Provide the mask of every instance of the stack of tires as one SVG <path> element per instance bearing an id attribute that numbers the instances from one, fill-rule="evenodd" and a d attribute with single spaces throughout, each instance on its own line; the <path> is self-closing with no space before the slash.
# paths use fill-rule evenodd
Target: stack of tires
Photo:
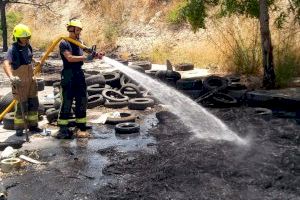
<path id="1" fill-rule="evenodd" d="M 152 107 L 154 104 L 154 98 L 146 93 L 145 94 L 145 89 L 143 88 L 134 81 L 125 75 L 122 75 L 121 80 L 121 84 L 122 86 L 120 90 L 121 94 L 122 94 L 129 97 L 130 98 L 128 101 L 128 108 L 134 110 L 144 110 L 148 107 Z M 141 69 L 137 69 L 135 70 L 139 70 Z"/>
<path id="2" fill-rule="evenodd" d="M 106 77 L 98 72 L 99 73 L 94 73 L 94 75 L 91 75 L 86 78 L 87 89 L 88 101 L 87 108 L 90 109 L 100 106 L 104 104 L 105 100 L 102 95 L 101 96 L 103 90 L 107 88 L 111 88 L 111 86 L 107 85 L 106 82 Z M 107 75 L 107 78 L 111 77 L 109 76 L 111 75 Z"/>

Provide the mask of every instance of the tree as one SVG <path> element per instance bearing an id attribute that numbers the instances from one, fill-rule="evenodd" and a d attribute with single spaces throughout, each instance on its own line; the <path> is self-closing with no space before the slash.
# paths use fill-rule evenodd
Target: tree
<path id="1" fill-rule="evenodd" d="M 1 0 L 0 4 L 1 18 L 2 35 L 3 45 L 3 51 L 7 51 L 8 47 L 7 42 L 7 31 L 6 14 L 6 5 L 8 2 L 8 0 Z"/>
<path id="2" fill-rule="evenodd" d="M 234 14 L 240 15 L 244 15 L 248 17 L 252 17 L 259 18 L 260 26 L 261 41 L 263 61 L 264 72 L 263 81 L 263 86 L 269 89 L 275 87 L 275 77 L 273 57 L 273 51 L 271 39 L 271 35 L 269 27 L 269 10 L 276 11 L 279 13 L 275 21 L 279 29 L 283 25 L 289 15 L 293 14 L 295 23 L 300 23 L 300 0 L 289 0 L 287 3 L 285 8 L 280 8 L 280 3 L 273 0 L 245 0 L 241 1 L 237 0 L 187 0 L 186 6 L 183 9 L 183 14 L 191 25 L 193 30 L 196 31 L 200 28 L 205 28 L 205 20 L 208 16 L 207 11 L 210 8 L 214 7 L 218 7 L 219 12 L 219 16 L 226 16 Z"/>
<path id="3" fill-rule="evenodd" d="M 3 52 L 4 52 L 8 50 L 7 35 L 8 37 L 7 30 L 6 12 L 6 8 L 7 4 L 19 4 L 30 5 L 35 6 L 41 8 L 45 8 L 51 10 L 49 6 L 50 4 L 54 2 L 54 0 L 47 0 L 44 2 L 40 3 L 36 2 L 36 0 L 25 1 L 13 0 L 0 0 L 1 21 L 2 33 L 3 48 Z"/>

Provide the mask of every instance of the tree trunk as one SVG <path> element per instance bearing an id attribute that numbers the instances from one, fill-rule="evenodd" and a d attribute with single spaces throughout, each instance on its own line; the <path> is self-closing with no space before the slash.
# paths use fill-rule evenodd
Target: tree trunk
<path id="1" fill-rule="evenodd" d="M 1 22 L 2 32 L 3 48 L 3 52 L 7 51 L 8 50 L 7 37 L 7 31 L 6 14 L 6 5 L 7 1 L 5 0 L 1 0 L 0 6 L 1 14 Z"/>
<path id="2" fill-rule="evenodd" d="M 267 89 L 271 89 L 275 87 L 275 76 L 274 67 L 273 54 L 273 50 L 271 40 L 271 36 L 269 28 L 269 16 L 268 9 L 267 0 L 259 0 L 259 6 L 260 10 L 259 15 L 260 24 L 261 38 L 262 49 L 263 57 L 263 65 L 264 69 L 263 82 L 263 86 Z"/>

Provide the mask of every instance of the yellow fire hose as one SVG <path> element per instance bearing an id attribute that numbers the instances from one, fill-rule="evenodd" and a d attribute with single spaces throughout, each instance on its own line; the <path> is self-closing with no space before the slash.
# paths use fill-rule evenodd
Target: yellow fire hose
<path id="1" fill-rule="evenodd" d="M 45 54 L 42 58 L 40 62 L 35 68 L 33 74 L 34 72 L 34 76 L 38 76 L 39 75 L 41 71 L 41 67 L 42 65 L 48 57 L 50 53 L 51 52 L 52 52 L 56 45 L 63 39 L 68 41 L 76 45 L 85 50 L 89 50 L 91 49 L 81 43 L 71 38 L 67 37 L 64 37 L 62 36 L 53 41 L 51 45 L 48 49 Z M 2 120 L 7 113 L 12 110 L 12 108 L 16 105 L 17 101 L 18 100 L 13 100 L 0 115 L 0 121 L 2 121 Z"/>

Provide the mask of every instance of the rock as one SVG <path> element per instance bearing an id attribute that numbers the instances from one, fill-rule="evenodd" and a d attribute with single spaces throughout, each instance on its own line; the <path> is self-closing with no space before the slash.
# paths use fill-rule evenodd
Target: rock
<path id="1" fill-rule="evenodd" d="M 8 158 L 15 157 L 17 153 L 17 150 L 14 149 L 10 146 L 8 146 L 8 148 L 7 146 L 1 154 L 0 158 L 3 159 Z"/>

